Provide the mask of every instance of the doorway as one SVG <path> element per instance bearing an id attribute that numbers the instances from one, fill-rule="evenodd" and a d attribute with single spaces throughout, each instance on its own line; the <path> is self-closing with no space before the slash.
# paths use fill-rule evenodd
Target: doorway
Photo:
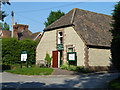
<path id="1" fill-rule="evenodd" d="M 57 68 L 61 66 L 62 64 L 63 52 L 62 50 L 58 51 L 53 51 L 52 53 L 53 57 L 52 66 L 53 68 Z"/>
<path id="2" fill-rule="evenodd" d="M 53 58 L 52 65 L 53 68 L 58 68 L 58 51 L 53 51 L 52 54 Z"/>

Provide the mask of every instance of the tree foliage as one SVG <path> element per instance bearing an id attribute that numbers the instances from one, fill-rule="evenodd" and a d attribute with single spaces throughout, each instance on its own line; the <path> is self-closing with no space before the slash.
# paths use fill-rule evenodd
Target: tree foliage
<path id="1" fill-rule="evenodd" d="M 15 64 L 15 62 L 17 62 L 21 60 L 21 52 L 25 50 L 28 51 L 28 56 L 29 64 L 34 64 L 35 62 L 35 57 L 36 53 L 35 55 L 35 50 L 37 43 L 37 41 L 33 41 L 28 39 L 20 40 L 18 40 L 14 38 L 3 38 L 2 41 L 2 62 L 4 65 Z"/>
<path id="2" fill-rule="evenodd" d="M 60 11 L 59 9 L 58 11 L 54 12 L 55 11 L 51 11 L 48 18 L 47 17 L 47 22 L 46 20 L 44 24 L 46 28 L 48 26 L 51 24 L 62 16 L 66 14 L 65 13 Z"/>
<path id="3" fill-rule="evenodd" d="M 4 26 L 4 30 L 9 30 L 9 26 L 5 21 Z"/>
<path id="4" fill-rule="evenodd" d="M 0 20 L 4 21 L 4 18 L 8 15 L 4 12 L 6 11 L 1 11 L 1 8 L 0 11 Z M 5 5 L 6 4 L 11 5 L 10 2 L 3 2 L 2 0 L 2 4 Z M 1 0 L 0 2 L 0 9 L 1 7 Z"/>
<path id="5" fill-rule="evenodd" d="M 113 11 L 113 15 L 112 13 L 113 18 L 112 27 L 113 27 L 111 31 L 112 32 L 113 40 L 112 38 L 111 49 L 112 57 L 112 61 L 115 66 L 120 69 L 120 2 L 119 2 L 115 5 L 115 9 Z"/>
<path id="6" fill-rule="evenodd" d="M 10 26 L 9 28 L 9 23 L 8 25 L 5 21 L 4 24 L 0 22 L 0 30 L 9 30 Z"/>

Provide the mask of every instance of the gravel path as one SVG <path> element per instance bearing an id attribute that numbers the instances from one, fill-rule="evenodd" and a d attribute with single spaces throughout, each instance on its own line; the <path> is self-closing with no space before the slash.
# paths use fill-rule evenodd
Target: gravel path
<path id="1" fill-rule="evenodd" d="M 42 76 L 31 76 L 21 75 L 13 74 L 5 72 L 1 73 L 2 75 L 2 87 L 5 88 L 106 88 L 108 82 L 113 79 L 117 78 L 120 74 L 120 73 L 113 73 L 99 74 L 95 74 L 91 75 L 86 74 L 78 75 L 58 75 Z"/>

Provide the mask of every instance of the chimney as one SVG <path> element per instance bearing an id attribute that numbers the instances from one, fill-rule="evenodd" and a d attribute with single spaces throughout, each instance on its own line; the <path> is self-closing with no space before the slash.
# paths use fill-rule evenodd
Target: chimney
<path id="1" fill-rule="evenodd" d="M 15 25 L 17 25 L 17 22 L 15 22 Z"/>

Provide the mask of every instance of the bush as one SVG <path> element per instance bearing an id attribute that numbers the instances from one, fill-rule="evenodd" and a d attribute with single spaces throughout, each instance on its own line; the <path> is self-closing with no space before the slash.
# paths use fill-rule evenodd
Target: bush
<path id="1" fill-rule="evenodd" d="M 86 73 L 89 72 L 84 66 L 78 66 L 70 65 L 69 67 L 68 63 L 66 63 L 59 68 L 61 69 L 66 69 L 64 70 L 74 71 Z"/>
<path id="2" fill-rule="evenodd" d="M 11 68 L 11 66 L 9 65 L 2 64 L 2 71 L 6 70 L 10 70 Z"/>
<path id="3" fill-rule="evenodd" d="M 48 67 L 44 64 L 40 63 L 35 66 L 37 67 L 42 68 L 46 68 Z"/>
<path id="4" fill-rule="evenodd" d="M 31 64 L 31 65 L 35 63 L 35 54 L 36 56 L 35 52 L 36 54 L 35 49 L 36 47 L 38 42 L 37 41 L 33 41 L 28 39 L 20 40 L 15 39 L 17 38 L 2 38 L 2 64 L 9 65 L 16 64 L 16 62 L 20 62 L 21 58 L 21 52 L 25 50 L 28 51 L 28 56 L 29 64 Z"/>
<path id="5" fill-rule="evenodd" d="M 81 72 L 85 73 L 90 72 L 83 66 L 77 66 L 76 70 L 77 72 Z"/>
<path id="6" fill-rule="evenodd" d="M 50 67 L 51 65 L 52 55 L 50 58 L 50 56 L 47 52 L 46 55 L 45 59 L 47 62 L 47 66 Z"/>

